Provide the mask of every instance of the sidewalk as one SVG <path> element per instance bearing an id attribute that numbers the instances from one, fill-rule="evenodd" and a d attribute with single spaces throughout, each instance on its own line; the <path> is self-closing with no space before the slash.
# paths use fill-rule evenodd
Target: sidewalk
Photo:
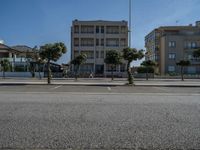
<path id="1" fill-rule="evenodd" d="M 127 80 L 124 78 L 117 78 L 113 80 L 112 82 L 110 78 L 80 78 L 76 81 L 72 78 L 63 79 L 61 78 L 59 79 L 52 79 L 51 84 L 54 85 L 63 85 L 90 86 L 126 86 L 127 84 Z M 148 86 L 167 87 L 200 87 L 200 79 L 185 79 L 185 81 L 181 81 L 180 79 L 150 79 L 147 81 L 144 79 L 138 79 L 138 78 L 134 80 L 135 87 L 136 86 Z M 0 85 L 45 85 L 47 84 L 47 80 L 45 79 L 41 79 L 41 80 L 34 78 L 36 79 L 28 78 L 8 78 L 4 79 L 0 79 Z"/>

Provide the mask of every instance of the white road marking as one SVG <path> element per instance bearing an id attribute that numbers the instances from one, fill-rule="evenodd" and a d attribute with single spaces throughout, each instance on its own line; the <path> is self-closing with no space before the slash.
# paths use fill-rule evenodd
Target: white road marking
<path id="1" fill-rule="evenodd" d="M 63 85 L 59 85 L 61 86 L 57 86 L 50 89 L 53 90 L 61 87 Z"/>
<path id="2" fill-rule="evenodd" d="M 154 87 L 152 88 L 160 90 L 164 92 L 168 92 L 170 91 L 165 88 L 167 87 Z"/>
<path id="3" fill-rule="evenodd" d="M 111 91 L 111 88 L 109 87 L 106 88 L 110 91 Z"/>
<path id="4" fill-rule="evenodd" d="M 98 93 L 84 92 L 52 92 L 54 91 L 48 92 L 15 92 L 11 91 L 13 92 L 7 91 L 0 91 L 0 94 L 59 94 L 57 93 L 64 94 L 79 95 L 134 95 L 149 96 L 200 96 L 200 94 L 198 93 L 117 93 L 113 92 L 109 93 L 100 93 L 102 92 Z"/>

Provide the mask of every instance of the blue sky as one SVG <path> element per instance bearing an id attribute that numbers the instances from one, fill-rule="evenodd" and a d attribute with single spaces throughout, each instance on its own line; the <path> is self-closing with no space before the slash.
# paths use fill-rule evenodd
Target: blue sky
<path id="1" fill-rule="evenodd" d="M 59 61 L 59 63 L 66 63 L 70 58 L 70 30 L 71 24 L 73 19 L 84 20 L 128 20 L 128 0 L 0 0 L 0 39 L 3 39 L 7 45 L 27 45 L 31 47 L 42 45 L 46 43 L 62 41 L 66 44 L 68 51 Z M 187 25 L 191 23 L 195 24 L 195 21 L 200 20 L 199 10 L 200 6 L 200 0 L 132 0 L 132 47 L 140 49 L 144 48 L 144 36 L 152 30 L 157 27 L 165 25 Z"/>

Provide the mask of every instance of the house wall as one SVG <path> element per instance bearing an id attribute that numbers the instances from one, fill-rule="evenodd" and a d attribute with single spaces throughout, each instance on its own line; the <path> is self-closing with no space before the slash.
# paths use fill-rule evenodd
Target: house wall
<path id="1" fill-rule="evenodd" d="M 5 77 L 32 77 L 31 73 L 29 72 L 5 72 Z M 39 78 L 39 73 L 40 72 L 35 72 L 35 77 Z M 44 77 L 44 72 L 41 72 L 40 75 L 41 73 L 41 77 Z M 0 77 L 3 77 L 3 72 L 0 72 Z"/>

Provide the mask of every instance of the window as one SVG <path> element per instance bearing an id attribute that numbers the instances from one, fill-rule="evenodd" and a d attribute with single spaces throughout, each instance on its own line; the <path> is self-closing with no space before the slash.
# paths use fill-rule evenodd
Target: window
<path id="1" fill-rule="evenodd" d="M 99 58 L 99 51 L 96 51 L 96 58 Z"/>
<path id="2" fill-rule="evenodd" d="M 190 66 L 187 68 L 188 73 L 191 74 L 196 74 L 196 67 Z"/>
<path id="3" fill-rule="evenodd" d="M 155 55 L 155 60 L 159 60 L 159 56 L 157 55 Z"/>
<path id="4" fill-rule="evenodd" d="M 101 39 L 101 46 L 104 46 L 104 39 Z"/>
<path id="5" fill-rule="evenodd" d="M 79 33 L 79 27 L 80 26 L 76 25 L 74 27 L 74 33 Z"/>
<path id="6" fill-rule="evenodd" d="M 197 48 L 197 43 L 196 42 L 192 42 L 188 41 L 190 42 L 185 42 L 185 48 L 191 49 L 192 48 Z"/>
<path id="7" fill-rule="evenodd" d="M 82 38 L 81 41 L 81 46 L 94 46 L 94 39 L 92 38 Z"/>
<path id="8" fill-rule="evenodd" d="M 115 38 L 117 39 L 113 38 L 109 38 L 111 39 L 106 39 L 106 46 L 109 47 L 118 47 L 119 45 L 119 39 Z"/>
<path id="9" fill-rule="evenodd" d="M 169 53 L 168 58 L 171 59 L 175 59 L 176 58 L 176 54 L 174 53 Z"/>
<path id="10" fill-rule="evenodd" d="M 81 52 L 87 55 L 87 59 L 93 59 L 94 57 L 94 52 L 92 51 L 83 51 L 85 52 Z"/>
<path id="11" fill-rule="evenodd" d="M 191 42 L 188 42 L 187 44 L 187 48 L 191 48 Z"/>
<path id="12" fill-rule="evenodd" d="M 106 64 L 106 71 L 111 72 L 112 70 L 112 65 L 108 64 Z M 113 69 L 114 72 L 117 70 L 117 68 L 116 70 L 117 66 L 114 66 Z"/>
<path id="13" fill-rule="evenodd" d="M 176 47 L 176 42 L 174 41 L 170 41 L 169 43 L 169 47 L 172 48 Z"/>
<path id="14" fill-rule="evenodd" d="M 191 42 L 191 48 L 196 48 L 197 47 L 197 43 L 195 42 Z"/>
<path id="15" fill-rule="evenodd" d="M 117 26 L 107 26 L 106 31 L 107 34 L 119 34 L 119 27 Z"/>
<path id="16" fill-rule="evenodd" d="M 168 71 L 170 72 L 174 72 L 175 70 L 175 66 L 168 66 Z"/>
<path id="17" fill-rule="evenodd" d="M 94 33 L 94 26 L 81 26 L 81 33 Z"/>
<path id="18" fill-rule="evenodd" d="M 192 55 L 189 54 L 187 57 L 189 60 L 193 58 Z"/>
<path id="19" fill-rule="evenodd" d="M 126 68 L 126 65 L 125 64 L 121 64 L 120 67 L 120 72 L 125 72 Z"/>
<path id="20" fill-rule="evenodd" d="M 104 26 L 101 26 L 101 33 L 104 33 Z"/>
<path id="21" fill-rule="evenodd" d="M 120 46 L 125 47 L 126 45 L 126 39 L 121 39 L 120 42 Z"/>
<path id="22" fill-rule="evenodd" d="M 101 51 L 101 58 L 104 58 L 104 51 Z"/>
<path id="23" fill-rule="evenodd" d="M 91 64 L 83 64 L 82 66 L 81 64 L 80 71 L 85 72 L 93 72 L 93 65 Z"/>
<path id="24" fill-rule="evenodd" d="M 121 33 L 127 33 L 127 29 L 126 26 L 121 26 Z"/>
<path id="25" fill-rule="evenodd" d="M 99 39 L 96 39 L 96 46 L 99 46 Z"/>
<path id="26" fill-rule="evenodd" d="M 74 38 L 74 46 L 79 46 L 79 39 L 78 38 Z"/>
<path id="27" fill-rule="evenodd" d="M 95 72 L 97 74 L 103 74 L 104 70 L 104 65 L 96 65 L 95 68 L 96 69 Z"/>
<path id="28" fill-rule="evenodd" d="M 79 55 L 79 51 L 74 51 L 74 58 L 78 56 Z"/>
<path id="29" fill-rule="evenodd" d="M 96 26 L 96 33 L 99 33 L 99 26 Z"/>

